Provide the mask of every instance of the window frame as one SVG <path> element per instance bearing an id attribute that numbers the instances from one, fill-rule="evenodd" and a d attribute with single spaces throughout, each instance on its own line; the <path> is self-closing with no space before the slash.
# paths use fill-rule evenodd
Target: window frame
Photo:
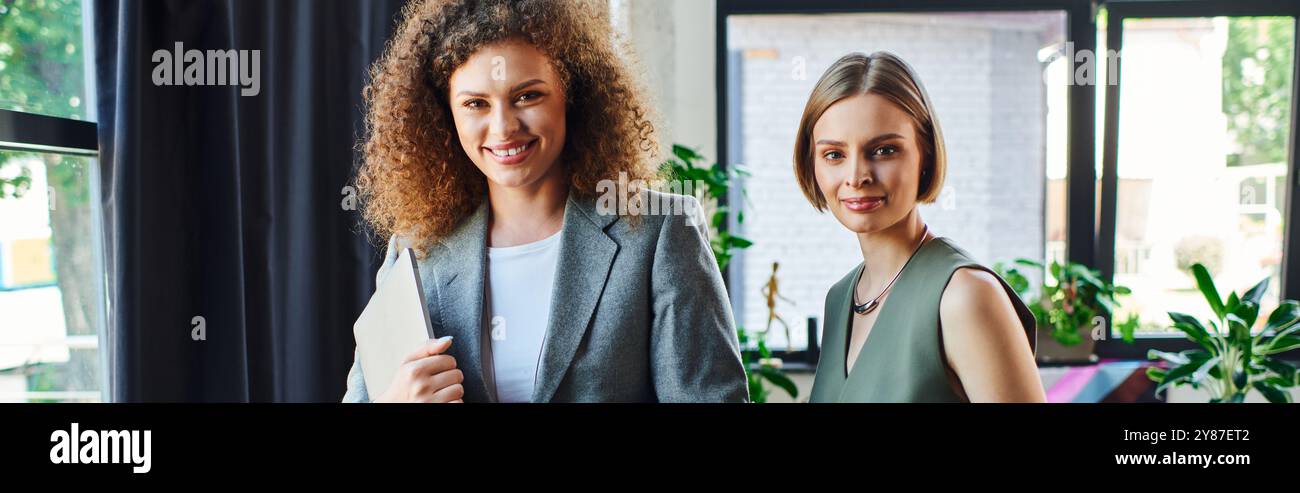
<path id="1" fill-rule="evenodd" d="M 1287 156 L 1288 185 L 1284 225 L 1281 276 L 1281 299 L 1300 299 L 1300 262 L 1291 262 L 1293 247 L 1300 248 L 1300 232 L 1291 219 L 1294 212 L 1300 212 L 1300 171 L 1297 167 L 1297 122 L 1300 117 L 1300 4 L 1288 4 L 1266 0 L 1111 0 L 1103 4 L 1108 12 L 1107 33 L 1107 48 L 1122 54 L 1124 20 L 1130 18 L 1168 18 L 1236 16 L 1291 16 L 1295 25 L 1295 30 L 1291 103 L 1292 107 Z M 1100 270 L 1104 281 L 1113 282 L 1115 267 L 1115 251 L 1118 199 L 1118 161 L 1119 118 L 1122 107 L 1120 92 L 1123 83 L 1122 62 L 1115 64 L 1114 84 L 1106 86 L 1102 144 L 1103 148 L 1102 163 L 1100 215 L 1098 229 L 1096 262 L 1089 265 Z M 1095 352 L 1099 358 L 1110 358 L 1146 360 L 1149 350 L 1182 351 L 1199 347 L 1179 334 L 1138 336 L 1131 345 L 1116 338 L 1112 336 L 1096 342 Z M 1114 328 L 1110 314 L 1105 314 L 1108 327 Z"/>
<path id="2" fill-rule="evenodd" d="M 0 150 L 97 157 L 99 153 L 97 123 L 67 118 L 0 109 Z"/>

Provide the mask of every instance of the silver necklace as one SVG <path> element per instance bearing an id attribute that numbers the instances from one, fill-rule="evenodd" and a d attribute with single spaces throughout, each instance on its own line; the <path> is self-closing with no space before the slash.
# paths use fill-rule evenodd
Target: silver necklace
<path id="1" fill-rule="evenodd" d="M 928 225 L 925 225 L 921 238 L 914 250 L 907 260 L 891 280 L 885 286 L 878 295 L 864 303 L 858 305 L 856 295 L 856 284 L 852 287 L 853 291 L 852 303 L 854 312 L 859 315 L 866 315 L 879 307 L 881 298 L 887 293 L 906 267 L 914 257 L 924 243 L 928 232 Z M 865 271 L 865 262 L 861 270 Z"/>

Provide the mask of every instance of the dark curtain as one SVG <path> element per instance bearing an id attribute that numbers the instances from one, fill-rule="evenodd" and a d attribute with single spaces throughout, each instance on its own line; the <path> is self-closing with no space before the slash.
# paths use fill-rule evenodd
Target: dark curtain
<path id="1" fill-rule="evenodd" d="M 344 187 L 352 185 L 358 160 L 357 143 L 363 132 L 361 95 L 369 65 L 377 58 L 394 26 L 402 2 L 394 0 L 160 1 L 100 0 L 94 1 L 103 209 L 109 262 L 111 396 L 117 402 L 196 401 L 338 401 L 343 395 L 354 344 L 350 328 L 373 289 L 373 274 L 380 257 L 362 231 L 359 211 L 344 208 Z M 260 95 L 240 96 L 240 86 L 158 86 L 153 79 L 155 49 L 173 50 L 178 41 L 188 50 L 260 50 Z M 207 340 L 193 341 L 196 317 L 201 317 Z"/>

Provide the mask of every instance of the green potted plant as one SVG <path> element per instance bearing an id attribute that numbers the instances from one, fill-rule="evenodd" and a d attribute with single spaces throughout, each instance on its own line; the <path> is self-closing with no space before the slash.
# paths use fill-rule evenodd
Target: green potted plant
<path id="1" fill-rule="evenodd" d="M 1263 329 L 1256 335 L 1250 334 L 1260 311 L 1260 301 L 1268 287 L 1269 279 L 1265 278 L 1240 297 L 1231 291 L 1226 299 L 1221 298 L 1207 267 L 1197 262 L 1191 269 L 1198 288 L 1207 301 L 1214 316 L 1207 327 L 1194 317 L 1183 313 L 1169 312 L 1174 327 L 1201 347 L 1176 353 L 1150 350 L 1148 359 L 1163 361 L 1163 367 L 1152 367 L 1147 370 L 1148 377 L 1157 384 L 1156 395 L 1169 388 L 1184 385 L 1207 392 L 1212 403 L 1241 403 L 1250 391 L 1255 391 L 1271 402 L 1291 402 L 1290 389 L 1299 383 L 1296 366 L 1277 357 L 1300 346 L 1300 304 L 1293 300 L 1284 300 L 1269 316 Z"/>
<path id="2" fill-rule="evenodd" d="M 1037 357 L 1041 362 L 1096 362 L 1095 343 L 1098 338 L 1109 337 L 1109 331 L 1105 329 L 1106 318 L 1101 315 L 1116 313 L 1118 306 L 1117 297 L 1131 293 L 1128 288 L 1103 281 L 1098 271 L 1074 262 L 1061 263 L 1053 260 L 1046 268 L 1043 263 L 1034 260 L 1019 258 L 1009 268 L 998 262 L 994 268 L 1027 304 L 1034 316 L 1037 326 L 1039 343 Z M 1115 325 L 1125 343 L 1131 343 L 1139 321 L 1137 315 L 1131 315 Z M 1038 270 L 1043 281 L 1037 290 L 1032 288 L 1030 279 L 1019 269 L 1025 267 Z"/>
<path id="3" fill-rule="evenodd" d="M 798 399 L 798 390 L 796 384 L 773 362 L 770 351 L 766 345 L 766 334 L 761 332 L 753 336 L 741 326 L 738 325 L 738 335 L 740 344 L 742 348 L 742 362 L 745 366 L 751 402 L 758 403 L 765 403 L 771 392 L 767 387 L 766 382 L 783 390 L 793 399 Z M 744 349 L 752 345 L 754 349 Z"/>
<path id="4" fill-rule="evenodd" d="M 704 208 L 713 211 L 710 217 L 711 235 L 711 250 L 720 269 L 726 269 L 733 255 L 732 251 L 750 247 L 754 243 L 746 238 L 731 234 L 725 227 L 731 208 L 718 200 L 728 197 L 733 183 L 743 198 L 747 198 L 741 179 L 751 175 L 747 169 L 739 165 L 724 168 L 716 163 L 705 166 L 706 159 L 695 150 L 681 145 L 673 145 L 673 155 L 662 166 L 662 171 L 666 179 L 701 184 L 701 190 L 696 190 Z M 766 332 L 751 333 L 738 323 L 737 334 L 748 383 L 751 402 L 764 404 L 770 394 L 765 382 L 782 389 L 794 400 L 799 396 L 797 387 L 772 359 L 770 350 L 766 347 Z M 737 203 L 736 212 L 737 224 L 744 221 L 743 209 Z M 741 316 L 737 313 L 736 320 L 741 320 Z"/>

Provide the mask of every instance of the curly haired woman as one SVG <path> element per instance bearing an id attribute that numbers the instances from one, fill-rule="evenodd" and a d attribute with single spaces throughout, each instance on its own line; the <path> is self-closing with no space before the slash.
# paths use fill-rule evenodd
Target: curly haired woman
<path id="1" fill-rule="evenodd" d="M 727 294 L 704 233 L 689 215 L 644 214 L 635 206 L 614 211 L 598 206 L 600 190 L 612 181 L 652 181 L 657 177 L 654 159 L 658 146 L 641 89 L 614 49 L 609 23 L 582 2 L 538 0 L 504 1 L 429 0 L 407 5 L 401 26 L 371 75 L 365 160 L 358 176 L 365 217 L 377 236 L 390 239 L 383 275 L 401 247 L 415 250 L 436 338 L 409 355 L 383 395 L 369 396 L 358 363 L 349 374 L 344 402 L 564 402 L 745 401 L 748 395 Z M 676 204 L 675 211 L 698 211 L 695 198 L 630 189 L 631 199 Z"/>

